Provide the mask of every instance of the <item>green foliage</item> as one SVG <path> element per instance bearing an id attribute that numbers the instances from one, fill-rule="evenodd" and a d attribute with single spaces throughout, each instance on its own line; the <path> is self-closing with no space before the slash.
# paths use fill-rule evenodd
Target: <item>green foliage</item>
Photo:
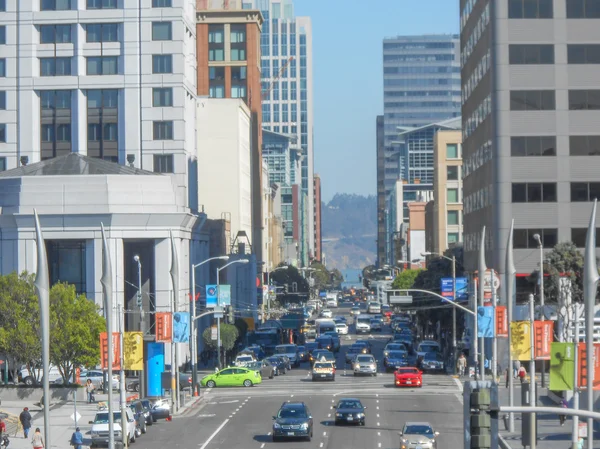
<path id="1" fill-rule="evenodd" d="M 65 383 L 69 381 L 75 368 L 79 366 L 92 367 L 96 366 L 100 360 L 99 334 L 107 329 L 104 317 L 100 315 L 98 306 L 83 295 L 77 295 L 74 286 L 64 283 L 57 283 L 50 289 L 50 355 L 51 363 L 58 367 Z"/>
<path id="2" fill-rule="evenodd" d="M 416 279 L 422 270 L 418 269 L 408 269 L 399 273 L 394 280 L 392 284 L 392 289 L 409 289 L 413 287 Z"/>
<path id="3" fill-rule="evenodd" d="M 228 351 L 233 348 L 238 337 L 238 330 L 236 326 L 227 324 L 221 324 L 220 329 L 220 334 L 222 346 L 222 350 Z M 204 330 L 202 334 L 203 340 L 206 346 L 216 351 L 217 347 L 217 341 L 213 341 L 211 338 L 211 328 L 209 327 Z"/>
<path id="4" fill-rule="evenodd" d="M 571 296 L 573 301 L 577 302 L 581 302 L 583 297 L 583 255 L 573 242 L 561 242 L 545 255 L 544 272 L 549 275 L 544 278 L 544 294 L 546 303 L 558 301 L 559 295 L 560 278 L 565 277 L 569 278 L 571 282 Z M 536 270 L 531 276 L 532 280 L 537 283 L 539 278 L 539 271 Z"/>
<path id="5" fill-rule="evenodd" d="M 280 269 L 271 273 L 270 281 L 275 285 L 280 286 L 287 284 L 288 288 L 288 294 L 279 294 L 283 292 L 278 291 L 278 299 L 283 299 L 284 302 L 299 302 L 299 295 L 295 294 L 292 294 L 292 286 L 295 281 L 297 285 L 297 292 L 308 294 L 309 290 L 308 282 L 300 273 L 296 267 L 290 265 L 285 269 Z"/>
<path id="6" fill-rule="evenodd" d="M 331 274 L 331 285 L 333 289 L 340 289 L 341 287 L 342 282 L 344 281 L 344 277 L 340 271 L 336 268 L 335 268 L 330 272 Z"/>

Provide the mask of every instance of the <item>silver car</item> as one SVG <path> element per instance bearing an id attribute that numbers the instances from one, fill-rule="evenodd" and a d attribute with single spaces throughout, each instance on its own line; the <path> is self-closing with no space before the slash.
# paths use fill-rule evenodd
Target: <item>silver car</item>
<path id="1" fill-rule="evenodd" d="M 435 432 L 429 422 L 406 422 L 400 434 L 401 440 L 401 447 L 407 449 L 437 449 L 437 443 L 439 432 Z"/>
<path id="2" fill-rule="evenodd" d="M 372 354 L 365 354 L 363 355 L 358 355 L 353 361 L 354 365 L 353 366 L 354 376 L 363 375 L 377 376 L 377 362 Z"/>

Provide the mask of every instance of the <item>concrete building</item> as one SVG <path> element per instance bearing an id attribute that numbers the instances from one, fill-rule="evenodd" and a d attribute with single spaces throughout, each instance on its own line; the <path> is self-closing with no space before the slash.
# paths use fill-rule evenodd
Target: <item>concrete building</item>
<path id="1" fill-rule="evenodd" d="M 315 173 L 314 178 L 314 185 L 313 189 L 314 195 L 314 199 L 313 203 L 314 207 L 313 213 L 314 219 L 314 239 L 315 245 L 314 258 L 318 261 L 322 261 L 322 234 L 321 211 L 322 200 L 321 199 L 321 179 L 319 175 Z"/>
<path id="2" fill-rule="evenodd" d="M 376 123 L 376 158 L 377 196 L 377 256 L 376 263 L 377 267 L 383 267 L 386 263 L 386 244 L 387 240 L 386 229 L 386 200 L 385 177 L 385 161 L 384 128 L 384 116 L 377 116 Z"/>
<path id="3" fill-rule="evenodd" d="M 532 10 L 521 1 L 510 2 L 510 8 L 498 2 L 476 2 L 461 0 L 461 18 L 463 115 L 464 229 L 465 269 L 475 271 L 482 225 L 486 226 L 486 258 L 488 267 L 493 267 L 503 275 L 506 243 L 511 220 L 515 219 L 514 258 L 519 279 L 539 268 L 539 250 L 533 235 L 540 234 L 544 248 L 550 249 L 560 241 L 574 241 L 578 247 L 583 247 L 593 199 L 598 196 L 598 173 L 600 169 L 598 123 L 600 105 L 595 99 L 600 89 L 600 65 L 597 57 L 600 40 L 597 30 L 600 21 L 592 8 L 584 8 L 582 2 L 539 0 L 539 7 Z"/>
<path id="4" fill-rule="evenodd" d="M 426 235 L 425 214 L 426 202 L 408 202 L 409 214 L 408 227 L 407 250 L 406 254 L 408 258 L 406 260 L 411 262 L 411 268 L 425 268 L 425 257 L 420 255 L 426 251 Z"/>
<path id="5" fill-rule="evenodd" d="M 254 247 L 255 237 L 252 224 L 252 185 L 251 162 L 251 111 L 242 99 L 234 99 L 200 98 L 197 103 L 198 132 L 197 137 L 198 159 L 198 178 L 199 200 L 208 218 L 215 219 L 226 219 L 230 224 L 230 236 L 235 237 L 240 230 L 245 232 Z"/>
<path id="6" fill-rule="evenodd" d="M 197 21 L 196 29 L 197 41 L 197 92 L 199 96 L 214 98 L 239 98 L 246 102 L 250 111 L 251 132 L 250 137 L 251 156 L 253 247 L 258 260 L 262 260 L 263 205 L 262 154 L 262 116 L 260 89 L 260 36 L 263 19 L 259 11 L 235 9 L 223 9 L 223 3 L 204 0 L 198 0 L 196 17 Z"/>
<path id="7" fill-rule="evenodd" d="M 462 241 L 463 218 L 462 191 L 462 164 L 461 153 L 462 132 L 455 130 L 439 130 L 434 137 L 434 187 L 432 217 L 432 226 L 431 245 L 427 250 L 436 253 L 443 254 L 446 249 Z"/>
<path id="8" fill-rule="evenodd" d="M 263 139 L 262 154 L 263 160 L 267 162 L 268 166 L 268 179 L 270 184 L 275 183 L 288 186 L 294 183 L 296 176 L 294 172 L 296 168 L 296 161 L 300 156 L 300 149 L 297 145 L 297 140 L 295 136 L 286 135 L 266 130 L 263 130 Z"/>

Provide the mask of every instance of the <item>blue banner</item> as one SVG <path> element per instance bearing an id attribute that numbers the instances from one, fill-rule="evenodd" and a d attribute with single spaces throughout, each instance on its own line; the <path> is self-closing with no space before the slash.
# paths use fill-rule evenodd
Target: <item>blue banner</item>
<path id="1" fill-rule="evenodd" d="M 218 305 L 217 294 L 217 286 L 215 285 L 206 285 L 206 307 L 209 308 L 213 308 L 217 306 Z"/>
<path id="2" fill-rule="evenodd" d="M 187 312 L 175 312 L 173 315 L 173 343 L 188 343 L 190 336 L 190 314 Z"/>
<path id="3" fill-rule="evenodd" d="M 491 306 L 486 306 L 484 307 L 478 307 L 477 311 L 478 315 L 477 317 L 478 321 L 478 338 L 494 338 L 494 308 Z"/>
<path id="4" fill-rule="evenodd" d="M 468 279 L 465 277 L 456 277 L 456 295 L 458 301 L 464 301 L 468 300 Z M 453 283 L 453 278 L 441 278 L 441 286 L 440 288 L 442 296 L 449 300 L 454 300 Z"/>
<path id="5" fill-rule="evenodd" d="M 229 285 L 225 285 L 221 284 L 218 288 L 218 302 L 220 306 L 230 306 L 231 304 L 231 286 Z M 260 290 L 262 293 L 262 288 Z"/>

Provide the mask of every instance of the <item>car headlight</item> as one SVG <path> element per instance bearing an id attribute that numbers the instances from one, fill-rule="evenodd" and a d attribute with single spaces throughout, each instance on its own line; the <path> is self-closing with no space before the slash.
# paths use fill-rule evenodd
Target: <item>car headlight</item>
<path id="1" fill-rule="evenodd" d="M 302 424 L 301 424 L 300 428 L 303 430 L 307 430 L 308 428 L 308 423 L 304 423 Z"/>
<path id="2" fill-rule="evenodd" d="M 336 417 L 340 417 L 343 415 L 340 413 L 336 413 Z"/>
<path id="3" fill-rule="evenodd" d="M 364 413 L 358 413 L 357 416 L 357 418 L 363 418 L 365 416 Z"/>
<path id="4" fill-rule="evenodd" d="M 274 430 L 275 429 L 279 429 L 281 427 L 279 423 L 275 422 L 273 425 Z"/>
<path id="5" fill-rule="evenodd" d="M 387 357 L 389 354 L 389 352 L 385 351 L 384 352 L 384 357 Z"/>
<path id="6" fill-rule="evenodd" d="M 372 369 L 375 369 L 377 367 L 375 366 L 377 365 L 374 364 L 370 365 L 371 370 Z"/>

